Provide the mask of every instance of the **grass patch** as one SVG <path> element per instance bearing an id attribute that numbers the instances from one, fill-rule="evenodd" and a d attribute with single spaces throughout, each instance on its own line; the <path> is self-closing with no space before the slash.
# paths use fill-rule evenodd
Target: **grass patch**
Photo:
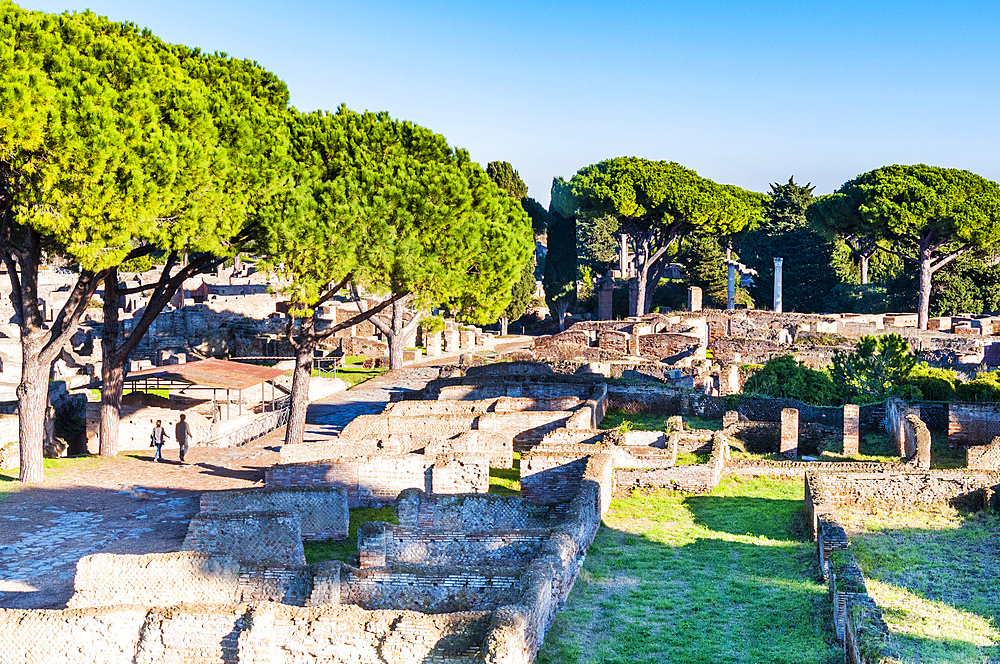
<path id="1" fill-rule="evenodd" d="M 332 539 L 316 541 L 307 541 L 303 543 L 307 563 L 311 564 L 331 560 L 337 560 L 349 563 L 357 564 L 358 547 L 357 534 L 358 527 L 363 523 L 370 521 L 381 521 L 395 524 L 399 523 L 393 506 L 387 506 L 380 508 L 363 507 L 351 509 L 349 513 L 349 531 L 348 538 L 344 540 L 336 540 Z"/>
<path id="2" fill-rule="evenodd" d="M 816 582 L 814 545 L 807 541 L 802 508 L 803 484 L 800 479 L 730 478 L 706 496 L 689 496 L 663 491 L 640 493 L 613 501 L 564 610 L 557 615 L 538 657 L 539 664 L 629 663 L 754 664 L 759 662 L 829 664 L 843 662 L 843 651 L 835 644 L 831 609 L 824 586 Z"/>
<path id="3" fill-rule="evenodd" d="M 675 466 L 693 465 L 704 464 L 709 462 L 711 458 L 711 453 L 682 452 L 678 452 Z"/>
<path id="4" fill-rule="evenodd" d="M 520 452 L 513 452 L 513 467 L 509 469 L 495 468 L 490 468 L 490 480 L 489 493 L 499 495 L 507 495 L 520 496 Z"/>
<path id="5" fill-rule="evenodd" d="M 847 525 L 858 531 L 851 539 L 853 552 L 865 575 L 870 593 L 883 610 L 883 615 L 893 634 L 893 640 L 902 662 L 928 664 L 975 663 L 1000 661 L 1000 581 L 1000 564 L 996 557 L 997 542 L 1000 538 L 1000 516 L 987 513 L 962 514 L 949 507 L 938 506 L 931 509 L 853 515 Z"/>

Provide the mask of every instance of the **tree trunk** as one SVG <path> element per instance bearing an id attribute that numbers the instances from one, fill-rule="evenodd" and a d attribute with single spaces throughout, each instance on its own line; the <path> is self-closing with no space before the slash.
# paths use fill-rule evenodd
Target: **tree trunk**
<path id="1" fill-rule="evenodd" d="M 568 309 L 568 299 L 561 298 L 555 302 L 555 312 L 559 332 L 565 331 L 565 319 Z"/>
<path id="2" fill-rule="evenodd" d="M 403 353 L 405 340 L 402 334 L 394 332 L 388 336 L 389 346 L 389 369 L 395 369 L 403 367 L 404 356 Z"/>
<path id="3" fill-rule="evenodd" d="M 509 318 L 505 317 L 501 317 L 499 320 L 500 328 L 500 336 L 504 337 L 508 335 Z"/>
<path id="4" fill-rule="evenodd" d="M 304 437 L 307 409 L 310 402 L 309 397 L 309 390 L 311 378 L 311 371 L 316 340 L 312 333 L 313 321 L 311 317 L 303 321 L 303 329 L 298 341 L 290 398 L 291 404 L 285 438 L 285 445 L 291 445 L 301 443 Z"/>
<path id="5" fill-rule="evenodd" d="M 919 267 L 920 271 L 919 284 L 918 325 L 919 329 L 926 330 L 927 328 L 929 315 L 929 302 L 931 290 L 932 268 L 932 258 L 931 251 L 928 247 L 929 243 L 922 241 L 919 253 Z"/>
<path id="6" fill-rule="evenodd" d="M 869 282 L 869 264 L 870 256 L 863 254 L 859 254 L 859 259 L 861 278 L 861 284 L 866 286 Z"/>
<path id="7" fill-rule="evenodd" d="M 120 362 L 116 359 L 119 335 L 119 326 L 118 313 L 119 303 L 118 274 L 115 268 L 105 279 L 104 320 L 101 344 L 102 348 L 102 372 L 101 407 L 99 437 L 100 441 L 99 452 L 102 457 L 117 456 L 119 449 L 118 442 L 120 421 L 121 403 L 124 385 L 124 362 Z"/>
<path id="8" fill-rule="evenodd" d="M 642 316 L 646 311 L 648 265 L 643 265 L 639 271 L 636 278 L 636 297 L 635 310 L 637 316 Z"/>
<path id="9" fill-rule="evenodd" d="M 389 369 L 402 368 L 404 359 L 403 353 L 407 339 L 414 334 L 421 318 L 421 314 L 414 314 L 408 323 L 406 320 L 406 303 L 409 299 L 408 295 L 392 302 L 391 307 L 390 323 L 388 325 L 376 317 L 371 318 L 374 325 L 387 339 L 389 347 Z"/>
<path id="10" fill-rule="evenodd" d="M 50 366 L 39 357 L 40 339 L 30 337 L 22 340 L 22 349 L 23 361 L 20 384 L 17 389 L 19 424 L 20 458 L 19 480 L 25 483 L 41 483 L 44 479 L 44 468 L 43 455 L 45 414 L 47 409 Z"/>

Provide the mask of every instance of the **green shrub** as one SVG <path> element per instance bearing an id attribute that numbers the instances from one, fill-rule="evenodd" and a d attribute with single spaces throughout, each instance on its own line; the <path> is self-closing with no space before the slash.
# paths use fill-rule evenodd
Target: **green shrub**
<path id="1" fill-rule="evenodd" d="M 1000 401 L 1000 382 L 985 376 L 985 374 L 981 374 L 971 381 L 957 385 L 955 389 L 955 398 L 960 401 L 975 402 L 993 402 Z"/>
<path id="2" fill-rule="evenodd" d="M 907 383 L 914 386 L 920 391 L 921 399 L 933 401 L 950 401 L 954 399 L 957 380 L 955 370 L 933 367 L 929 367 L 926 362 L 922 362 L 913 369 Z"/>
<path id="3" fill-rule="evenodd" d="M 873 397 L 878 400 L 895 393 L 908 379 L 916 366 L 916 359 L 910 351 L 907 341 L 897 334 L 886 334 L 879 336 L 864 336 L 857 342 L 855 351 L 848 353 L 835 351 L 832 361 L 831 376 L 843 397 Z"/>
<path id="4" fill-rule="evenodd" d="M 421 329 L 426 333 L 431 334 L 438 332 L 443 332 L 445 328 L 445 322 L 443 318 L 436 316 L 427 316 L 421 320 L 420 325 Z"/>
<path id="5" fill-rule="evenodd" d="M 753 374 L 746 382 L 743 389 L 744 393 L 773 397 L 796 399 L 814 405 L 831 405 L 837 400 L 837 391 L 829 375 L 822 371 L 814 370 L 795 360 L 792 355 L 769 359 L 765 366 Z"/>

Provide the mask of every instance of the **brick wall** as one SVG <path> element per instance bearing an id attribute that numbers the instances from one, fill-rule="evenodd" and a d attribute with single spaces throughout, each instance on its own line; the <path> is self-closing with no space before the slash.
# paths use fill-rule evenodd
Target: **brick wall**
<path id="1" fill-rule="evenodd" d="M 454 531 L 477 531 L 527 529 L 537 529 L 551 527 L 560 519 L 559 513 L 548 506 L 538 505 L 516 496 L 502 496 L 490 494 L 467 494 L 446 496 L 410 489 L 401 493 L 396 503 L 396 511 L 399 525 L 414 528 L 418 527 Z"/>
<path id="2" fill-rule="evenodd" d="M 341 487 L 346 491 L 349 508 L 368 505 L 380 505 L 391 502 L 406 488 L 430 489 L 429 467 L 433 460 L 422 455 L 410 454 L 397 456 L 377 456 L 309 463 L 274 466 L 265 472 L 265 483 L 270 488 L 282 488 L 302 486 L 323 487 Z"/>
<path id="3" fill-rule="evenodd" d="M 196 551 L 216 555 L 229 556 L 242 563 L 256 563 L 282 565 L 305 565 L 305 560 L 298 514 L 283 512 L 242 513 L 224 513 L 200 514 L 191 519 L 181 551 Z"/>
<path id="4" fill-rule="evenodd" d="M 368 438 L 356 439 L 341 437 L 336 437 L 310 442 L 303 442 L 281 446 L 279 463 L 284 464 L 300 463 L 325 460 L 344 457 L 356 457 L 376 455 L 395 455 L 411 453 L 423 448 L 429 439 L 402 434 L 388 436 L 381 438 Z"/>
<path id="5" fill-rule="evenodd" d="M 272 512 L 277 511 L 298 514 L 301 530 L 301 536 L 305 540 L 344 539 L 348 534 L 348 501 L 346 492 L 342 487 L 322 488 L 301 488 L 283 489 L 251 489 L 201 493 L 200 508 L 202 513 L 236 512 L 240 511 L 259 512 Z"/>
<path id="6" fill-rule="evenodd" d="M 490 468 L 511 468 L 513 464 L 513 437 L 503 432 L 493 432 L 475 430 L 465 432 L 453 438 L 445 439 L 438 438 L 426 442 L 423 447 L 425 455 L 436 456 L 456 453 L 487 457 Z"/>
<path id="7" fill-rule="evenodd" d="M 531 558 L 537 556 L 543 542 L 551 532 L 547 529 L 469 531 L 452 531 L 410 527 L 378 522 L 367 522 L 360 527 L 358 533 L 359 560 L 362 568 L 383 567 L 397 563 L 409 563 L 425 565 L 449 565 L 468 564 L 473 561 L 478 565 L 503 565 L 511 567 L 525 566 Z"/>
<path id="8" fill-rule="evenodd" d="M 28 664 L 94 664 L 133 664 L 137 662 L 272 664 L 276 662 L 328 662 L 333 652 L 341 664 L 363 664 L 387 660 L 397 664 L 472 664 L 482 661 L 482 645 L 491 623 L 491 613 L 484 611 L 429 615 L 406 611 L 370 612 L 355 606 L 294 607 L 268 603 L 248 604 L 192 605 L 155 609 L 131 606 L 52 611 L 0 610 L 0 637 L 4 644 L 1 661 Z"/>
<path id="9" fill-rule="evenodd" d="M 948 444 L 952 449 L 973 445 L 984 445 L 1000 435 L 1000 403 L 953 403 L 949 405 L 948 424 Z"/>
<path id="10" fill-rule="evenodd" d="M 570 501 L 577 492 L 587 463 L 585 453 L 568 456 L 564 453 L 535 451 L 522 456 L 520 463 L 520 492 L 522 497 L 532 502 L 544 505 L 551 505 Z"/>

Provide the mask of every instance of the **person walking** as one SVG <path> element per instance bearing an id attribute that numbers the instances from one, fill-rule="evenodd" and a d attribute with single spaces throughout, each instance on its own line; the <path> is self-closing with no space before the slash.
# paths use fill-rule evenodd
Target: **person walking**
<path id="1" fill-rule="evenodd" d="M 151 446 L 155 446 L 156 450 L 153 460 L 155 462 L 163 462 L 162 451 L 162 447 L 165 441 L 166 437 L 165 429 L 162 427 L 161 420 L 157 420 L 151 434 Z"/>
<path id="2" fill-rule="evenodd" d="M 186 414 L 181 414 L 178 422 L 175 427 L 175 437 L 179 445 L 180 451 L 180 461 L 183 463 L 190 444 L 192 441 L 192 434 L 190 426 L 186 419 Z"/>

